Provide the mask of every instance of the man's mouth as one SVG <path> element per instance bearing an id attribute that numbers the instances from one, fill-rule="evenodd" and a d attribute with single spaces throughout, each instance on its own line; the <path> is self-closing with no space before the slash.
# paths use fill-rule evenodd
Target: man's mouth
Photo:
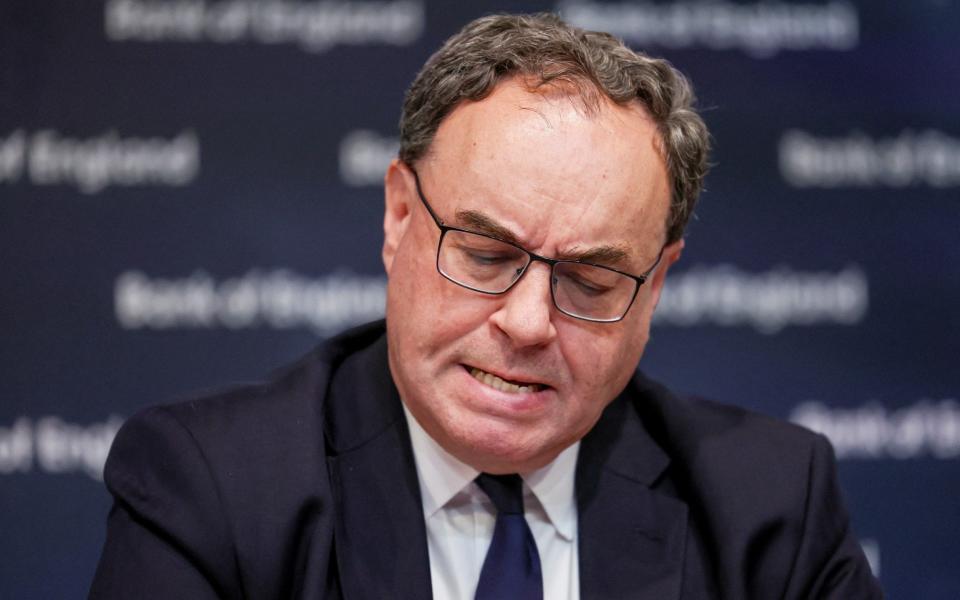
<path id="1" fill-rule="evenodd" d="M 515 381 L 509 381 L 497 376 L 474 367 L 469 367 L 468 369 L 471 375 L 479 381 L 497 390 L 509 393 L 526 393 L 541 391 L 545 386 L 541 384 Z"/>

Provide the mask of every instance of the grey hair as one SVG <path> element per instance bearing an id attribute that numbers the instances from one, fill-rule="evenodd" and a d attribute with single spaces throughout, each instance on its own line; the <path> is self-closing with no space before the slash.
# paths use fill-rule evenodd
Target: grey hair
<path id="1" fill-rule="evenodd" d="M 400 160 L 412 165 L 426 154 L 442 121 L 461 101 L 481 101 L 504 79 L 519 75 L 524 77 L 532 91 L 550 85 L 572 88 L 587 108 L 599 106 L 602 94 L 617 104 L 624 105 L 639 100 L 657 125 L 661 138 L 660 143 L 671 181 L 672 199 L 667 225 L 667 243 L 679 240 L 691 216 L 708 169 L 709 135 L 706 126 L 694 107 L 695 98 L 689 81 L 668 62 L 633 51 L 612 35 L 571 27 L 557 15 L 542 13 L 533 15 L 491 15 L 474 20 L 453 36 L 425 63 L 406 93 L 400 123 Z"/>

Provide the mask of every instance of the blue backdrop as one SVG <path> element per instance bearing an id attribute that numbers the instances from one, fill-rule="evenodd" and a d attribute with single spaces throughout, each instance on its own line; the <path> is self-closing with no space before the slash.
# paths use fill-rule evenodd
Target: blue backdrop
<path id="1" fill-rule="evenodd" d="M 110 499 L 100 480 L 103 461 L 118 424 L 137 409 L 206 387 L 260 377 L 337 330 L 383 314 L 384 282 L 380 260 L 383 168 L 395 152 L 401 94 L 431 51 L 470 18 L 496 11 L 558 10 L 576 24 L 612 31 L 634 46 L 669 58 L 693 79 L 716 143 L 713 168 L 681 262 L 671 273 L 642 368 L 678 391 L 708 396 L 802 423 L 829 435 L 838 453 L 841 479 L 857 533 L 890 598 L 960 599 L 960 274 L 960 5 L 948 1 L 672 2 L 518 1 L 514 2 L 163 0 L 4 0 L 0 5 L 0 548 L 0 596 L 7 598 L 75 598 L 85 596 L 103 540 Z"/>

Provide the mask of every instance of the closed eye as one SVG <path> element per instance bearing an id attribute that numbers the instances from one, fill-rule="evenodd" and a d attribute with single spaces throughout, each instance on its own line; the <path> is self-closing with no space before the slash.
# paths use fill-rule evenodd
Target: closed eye
<path id="1" fill-rule="evenodd" d="M 462 251 L 470 261 L 479 266 L 495 266 L 515 260 L 516 257 L 504 254 L 482 252 L 469 250 L 464 248 Z"/>
<path id="2" fill-rule="evenodd" d="M 567 276 L 567 280 L 574 284 L 578 292 L 592 296 L 599 296 L 610 291 L 614 287 L 612 286 L 599 284 L 599 283 L 590 281 L 581 277 Z"/>

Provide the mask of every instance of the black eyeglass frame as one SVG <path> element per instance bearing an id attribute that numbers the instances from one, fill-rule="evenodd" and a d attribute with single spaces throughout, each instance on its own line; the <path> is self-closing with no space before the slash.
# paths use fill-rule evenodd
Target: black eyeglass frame
<path id="1" fill-rule="evenodd" d="M 554 307 L 563 314 L 581 320 L 600 323 L 612 323 L 621 321 L 632 307 L 640 287 L 657 267 L 662 259 L 665 246 L 662 247 L 654 264 L 644 273 L 636 275 L 603 265 L 577 260 L 555 259 L 538 255 L 514 243 L 483 233 L 446 225 L 433 209 L 423 193 L 418 173 L 412 166 L 406 165 L 414 175 L 416 189 L 420 200 L 441 232 L 437 247 L 436 258 L 437 271 L 447 280 L 466 289 L 480 293 L 491 295 L 501 295 L 510 291 L 524 276 L 533 262 L 538 261 L 549 265 L 551 277 L 550 291 Z M 526 254 L 529 260 L 513 281 L 503 290 L 495 292 L 475 288 L 454 279 L 442 271 L 440 264 L 440 252 L 444 238 L 449 231 L 456 231 L 488 238 L 509 245 Z M 555 294 L 556 281 L 555 270 L 556 265 L 565 263 L 586 265 L 614 272 L 634 280 L 635 286 L 629 302 L 619 317 L 607 319 L 593 318 L 575 314 L 563 309 L 557 302 Z"/>

